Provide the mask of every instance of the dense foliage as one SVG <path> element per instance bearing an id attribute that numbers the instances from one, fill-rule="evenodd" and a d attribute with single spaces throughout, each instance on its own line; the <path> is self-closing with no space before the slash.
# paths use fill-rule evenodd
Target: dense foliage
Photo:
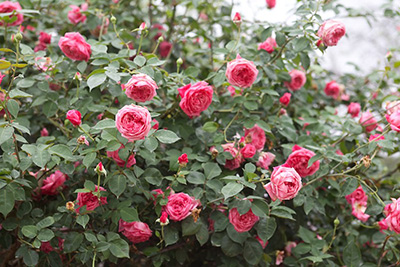
<path id="1" fill-rule="evenodd" d="M 400 262 L 400 196 L 398 184 L 398 160 L 400 119 L 398 47 L 390 50 L 385 60 L 385 67 L 371 73 L 336 75 L 322 68 L 319 61 L 330 46 L 340 46 L 347 28 L 340 18 L 365 15 L 332 1 L 313 0 L 298 1 L 293 10 L 297 20 L 283 25 L 260 22 L 233 13 L 230 1 L 149 0 L 145 1 L 111 0 L 21 0 L 0 2 L 1 56 L 0 185 L 0 261 L 2 265 L 55 266 L 95 265 L 99 263 L 139 266 L 252 266 L 397 266 Z M 391 0 L 381 7 L 381 15 L 396 20 L 400 15 Z M 264 12 L 274 12 L 273 6 L 285 3 L 267 0 Z"/>

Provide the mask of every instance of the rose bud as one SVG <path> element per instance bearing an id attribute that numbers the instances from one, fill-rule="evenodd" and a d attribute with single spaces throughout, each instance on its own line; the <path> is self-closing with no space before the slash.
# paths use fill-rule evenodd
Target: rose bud
<path id="1" fill-rule="evenodd" d="M 100 175 L 104 174 L 102 175 L 106 176 L 107 174 L 107 172 L 104 167 L 102 163 L 103 162 L 99 162 L 95 169 L 95 172 L 99 174 Z"/>
<path id="2" fill-rule="evenodd" d="M 240 27 L 242 21 L 241 16 L 239 12 L 236 12 L 236 13 L 232 21 L 236 24 L 237 27 Z"/>
<path id="3" fill-rule="evenodd" d="M 165 226 L 169 224 L 168 214 L 164 211 L 159 219 L 156 220 L 156 222 L 160 223 L 161 226 Z"/>
<path id="4" fill-rule="evenodd" d="M 81 113 L 77 110 L 69 110 L 66 115 L 67 119 L 75 126 L 77 126 L 81 125 Z"/>
<path id="5" fill-rule="evenodd" d="M 77 138 L 77 143 L 80 144 L 87 144 L 85 145 L 89 146 L 89 143 L 85 136 L 82 135 Z"/>

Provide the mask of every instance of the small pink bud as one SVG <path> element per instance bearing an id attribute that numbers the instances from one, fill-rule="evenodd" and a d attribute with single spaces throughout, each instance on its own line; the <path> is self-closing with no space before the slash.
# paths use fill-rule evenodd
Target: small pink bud
<path id="1" fill-rule="evenodd" d="M 185 167 L 186 166 L 188 162 L 188 158 L 186 153 L 182 154 L 178 159 L 178 161 L 181 167 Z"/>
<path id="2" fill-rule="evenodd" d="M 49 133 L 47 129 L 45 128 L 43 128 L 40 132 L 40 133 L 42 137 L 47 136 L 49 136 Z"/>
<path id="3" fill-rule="evenodd" d="M 74 79 L 81 81 L 82 81 L 82 75 L 78 72 L 77 71 L 74 77 Z"/>
<path id="4" fill-rule="evenodd" d="M 103 162 L 99 162 L 95 169 L 96 172 L 100 175 L 104 174 L 102 175 L 106 176 L 107 174 L 107 172 L 104 167 L 102 163 Z"/>
<path id="5" fill-rule="evenodd" d="M 142 22 L 139 28 L 140 31 L 144 30 L 145 28 L 146 30 L 146 23 L 144 22 Z"/>
<path id="6" fill-rule="evenodd" d="M 77 143 L 80 144 L 87 144 L 85 145 L 89 146 L 89 143 L 85 136 L 81 135 L 81 136 L 77 138 Z"/>
<path id="7" fill-rule="evenodd" d="M 161 217 L 155 221 L 158 222 L 159 222 L 161 226 L 164 226 L 169 224 L 168 214 L 164 211 L 163 210 Z"/>
<path id="8" fill-rule="evenodd" d="M 232 21 L 237 25 L 238 28 L 240 26 L 242 21 L 241 16 L 239 12 L 236 12 L 236 13 Z"/>
<path id="9" fill-rule="evenodd" d="M 81 121 L 81 113 L 77 110 L 69 110 L 66 115 L 67 119 L 75 126 L 79 126 L 82 122 Z"/>

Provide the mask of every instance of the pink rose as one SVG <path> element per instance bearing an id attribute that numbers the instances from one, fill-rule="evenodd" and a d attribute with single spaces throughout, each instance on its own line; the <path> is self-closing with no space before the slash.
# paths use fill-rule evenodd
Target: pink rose
<path id="1" fill-rule="evenodd" d="M 265 248 L 268 244 L 270 242 L 266 241 L 265 242 L 258 236 L 254 237 L 256 238 L 256 241 L 257 239 L 264 250 Z"/>
<path id="2" fill-rule="evenodd" d="M 368 197 L 365 193 L 362 187 L 360 185 L 357 189 L 350 194 L 346 196 L 345 197 L 347 201 L 350 204 L 354 204 L 352 203 L 358 202 L 366 205 L 368 198 Z"/>
<path id="3" fill-rule="evenodd" d="M 242 95 L 243 91 L 243 90 L 242 88 L 240 93 L 237 93 L 235 88 L 232 86 L 228 86 L 227 89 L 231 94 L 231 97 L 233 97 L 237 94 L 238 95 Z"/>
<path id="4" fill-rule="evenodd" d="M 304 72 L 294 69 L 290 71 L 289 74 L 291 77 L 291 81 L 289 82 L 284 82 L 284 85 L 290 89 L 290 90 L 295 91 L 299 90 L 306 82 L 306 76 Z"/>
<path id="5" fill-rule="evenodd" d="M 275 159 L 275 155 L 269 152 L 261 152 L 257 162 L 256 164 L 257 166 L 267 170 L 271 164 L 274 160 Z"/>
<path id="6" fill-rule="evenodd" d="M 196 116 L 200 116 L 200 113 L 208 108 L 212 101 L 213 95 L 213 91 L 212 87 L 208 85 L 208 83 L 201 81 L 194 84 L 189 84 L 185 86 L 178 89 L 179 93 L 181 97 L 180 106 L 183 111 L 191 118 Z"/>
<path id="7" fill-rule="evenodd" d="M 296 247 L 297 245 L 297 243 L 292 241 L 290 242 L 288 242 L 285 247 L 285 250 L 289 257 L 291 255 L 292 251 L 292 249 Z"/>
<path id="8" fill-rule="evenodd" d="M 165 209 L 171 220 L 176 221 L 181 221 L 188 217 L 191 213 L 192 210 L 199 206 L 199 201 L 192 197 L 184 193 L 175 193 L 170 195 L 169 194 L 167 206 L 166 204 Z"/>
<path id="9" fill-rule="evenodd" d="M 274 38 L 270 37 L 268 37 L 264 42 L 259 44 L 258 46 L 258 50 L 260 50 L 262 49 L 268 52 L 268 53 L 272 53 L 273 52 L 275 47 L 277 47 L 277 44 Z"/>
<path id="10" fill-rule="evenodd" d="M 188 157 L 186 153 L 185 153 L 181 155 L 178 159 L 179 164 L 185 164 L 185 166 L 188 162 Z"/>
<path id="11" fill-rule="evenodd" d="M 228 81 L 231 85 L 236 86 L 242 88 L 247 88 L 252 86 L 256 79 L 258 74 L 258 71 L 254 63 L 251 61 L 241 58 L 238 53 L 236 59 L 233 60 L 227 63 L 226 78 L 227 76 Z"/>
<path id="12" fill-rule="evenodd" d="M 269 9 L 270 9 L 274 8 L 276 4 L 276 0 L 266 0 L 266 3 Z"/>
<path id="13" fill-rule="evenodd" d="M 246 144 L 240 151 L 241 155 L 242 153 L 243 158 L 251 158 L 255 155 L 256 151 L 256 148 L 251 144 Z"/>
<path id="14" fill-rule="evenodd" d="M 310 159 L 314 156 L 315 156 L 315 153 L 307 149 L 301 147 L 297 145 L 296 145 L 292 148 L 292 152 L 289 156 L 285 164 L 287 164 L 289 168 L 290 167 L 294 168 L 298 174 L 302 177 L 310 176 L 311 175 L 315 173 L 319 168 L 320 164 L 319 160 L 315 161 L 310 167 L 308 167 L 308 163 Z"/>
<path id="15" fill-rule="evenodd" d="M 250 143 L 251 144 L 259 151 L 263 149 L 266 141 L 265 131 L 256 124 L 250 129 L 245 129 L 245 137 L 246 143 Z"/>
<path id="16" fill-rule="evenodd" d="M 77 110 L 69 110 L 66 115 L 66 117 L 74 126 L 78 126 L 81 125 L 82 121 L 81 120 L 81 113 Z"/>
<path id="17" fill-rule="evenodd" d="M 127 161 L 128 162 L 126 162 L 120 158 L 119 155 L 119 151 L 125 147 L 122 143 L 120 147 L 120 148 L 114 151 L 107 151 L 107 157 L 111 158 L 116 162 L 118 166 L 123 167 L 125 166 L 125 162 L 126 163 L 126 167 L 129 168 L 135 164 L 136 164 L 135 154 L 130 155 Z"/>
<path id="18" fill-rule="evenodd" d="M 361 110 L 361 107 L 359 103 L 355 102 L 351 102 L 349 106 L 348 107 L 348 112 L 354 119 L 354 117 L 358 117 L 359 114 Z"/>
<path id="19" fill-rule="evenodd" d="M 280 201 L 293 199 L 298 193 L 302 186 L 301 179 L 300 175 L 299 175 L 294 168 L 292 168 L 281 166 L 277 166 L 279 167 L 275 167 L 272 173 L 270 182 L 266 185 L 264 187 L 273 201 L 279 199 Z"/>
<path id="20" fill-rule="evenodd" d="M 102 187 L 98 187 L 96 184 L 95 189 L 95 191 L 88 192 L 84 193 L 78 193 L 77 200 L 77 205 L 80 206 L 76 209 L 79 214 L 79 212 L 80 208 L 86 205 L 86 211 L 90 211 L 95 209 L 101 205 L 107 204 L 107 197 L 100 197 L 100 202 L 97 195 L 98 190 L 99 191 L 107 191 Z"/>
<path id="21" fill-rule="evenodd" d="M 336 46 L 338 42 L 345 34 L 346 33 L 345 26 L 343 23 L 335 20 L 328 20 L 323 23 L 320 27 L 317 33 L 318 36 L 322 39 L 323 43 L 327 46 Z"/>
<path id="22" fill-rule="evenodd" d="M 227 159 L 224 167 L 230 170 L 233 170 L 239 168 L 241 164 L 244 160 L 241 154 L 235 147 L 233 143 L 223 144 L 222 146 L 224 150 L 224 152 L 228 152 L 232 155 L 233 159 Z"/>
<path id="23" fill-rule="evenodd" d="M 241 16 L 239 12 L 236 12 L 232 20 L 237 26 L 241 24 L 242 21 Z"/>
<path id="24" fill-rule="evenodd" d="M 147 135 L 151 128 L 151 123 L 152 119 L 150 114 L 147 108 L 138 106 L 132 104 L 130 105 L 126 105 L 118 111 L 115 118 L 116 122 L 116 126 L 121 135 L 126 138 L 130 141 L 134 141 L 144 139 Z"/>
<path id="25" fill-rule="evenodd" d="M 76 32 L 69 32 L 64 35 L 64 37 L 61 37 L 58 44 L 63 53 L 69 58 L 73 60 L 82 61 L 86 61 L 86 62 L 90 59 L 91 53 L 91 48 L 90 44 L 88 44 L 80 33 Z"/>
<path id="26" fill-rule="evenodd" d="M 364 222 L 366 222 L 370 216 L 371 215 L 369 215 L 365 213 L 367 206 L 362 204 L 363 203 L 355 202 L 356 203 L 352 204 L 352 215 L 353 215 L 358 219 Z"/>
<path id="27" fill-rule="evenodd" d="M 392 130 L 398 132 L 400 132 L 400 110 L 397 110 L 397 111 L 391 114 L 392 115 L 387 114 L 385 115 L 386 119 L 390 125 Z"/>
<path id="28" fill-rule="evenodd" d="M 362 114 L 359 121 L 362 126 L 364 126 L 366 131 L 369 132 L 373 131 L 378 125 L 376 120 L 373 115 L 370 111 L 367 111 L 363 113 Z"/>
<path id="29" fill-rule="evenodd" d="M 42 131 L 41 129 L 40 133 L 42 137 L 49 136 L 49 133 L 47 129 L 46 128 L 42 128 Z"/>
<path id="30" fill-rule="evenodd" d="M 154 80 L 152 78 L 145 74 L 137 74 L 132 76 L 130 80 L 124 85 L 125 93 L 126 94 L 128 98 L 130 98 L 135 101 L 140 102 L 144 102 L 152 100 L 157 93 L 156 94 L 156 89 L 158 89 L 158 87 Z"/>
<path id="31" fill-rule="evenodd" d="M 49 241 L 45 242 L 41 242 L 40 251 L 44 252 L 44 253 L 48 254 L 52 251 L 54 251 L 54 249 L 50 243 Z"/>
<path id="32" fill-rule="evenodd" d="M 124 234 L 133 244 L 144 242 L 150 239 L 151 235 L 152 237 L 152 232 L 149 227 L 146 223 L 134 221 L 135 222 L 126 222 L 121 219 L 120 218 L 119 224 L 119 228 L 118 232 L 122 232 L 123 236 Z"/>
<path id="33" fill-rule="evenodd" d="M 398 199 L 392 199 L 393 203 L 387 204 L 384 211 L 386 218 L 382 220 L 379 224 L 382 230 L 388 229 L 397 233 L 398 235 L 400 232 L 400 198 Z"/>
<path id="34" fill-rule="evenodd" d="M 45 195 L 56 195 L 60 192 L 59 191 L 58 189 L 62 189 L 64 185 L 64 183 L 68 177 L 68 176 L 62 173 L 61 171 L 57 170 L 43 181 L 43 185 L 41 188 L 41 193 Z"/>
<path id="35" fill-rule="evenodd" d="M 233 225 L 235 230 L 240 233 L 249 231 L 259 220 L 259 217 L 254 214 L 251 209 L 246 213 L 242 215 L 240 215 L 236 208 L 234 208 L 229 211 L 229 220 L 232 225 Z"/>
<path id="36" fill-rule="evenodd" d="M 155 124 L 152 126 L 152 129 L 158 130 L 159 126 L 159 122 L 155 119 L 154 119 L 151 121 Z"/>
<path id="37" fill-rule="evenodd" d="M 83 23 L 86 21 L 87 17 L 83 14 L 82 15 L 81 11 L 86 11 L 88 7 L 88 5 L 89 4 L 85 3 L 81 5 L 81 8 L 75 5 L 70 5 L 71 10 L 68 13 L 68 18 L 72 24 L 76 24 L 75 25 L 81 22 Z"/>
<path id="38" fill-rule="evenodd" d="M 330 96 L 334 98 L 334 99 L 338 99 L 340 95 L 341 90 L 340 85 L 334 80 L 326 84 L 324 91 L 327 96 Z"/>
<path id="39" fill-rule="evenodd" d="M 53 37 L 49 34 L 45 32 L 40 32 L 39 41 L 40 42 L 46 44 L 50 44 L 51 42 L 51 37 Z"/>
<path id="40" fill-rule="evenodd" d="M 45 43 L 39 42 L 39 44 L 37 44 L 34 48 L 34 52 L 43 51 L 45 51 L 47 49 L 47 45 Z"/>
<path id="41" fill-rule="evenodd" d="M 279 100 L 282 105 L 284 106 L 288 106 L 288 105 L 290 102 L 291 97 L 291 93 L 285 93 Z"/>
<path id="42" fill-rule="evenodd" d="M 393 113 L 394 113 L 399 110 L 400 110 L 400 101 L 392 101 L 394 102 L 390 102 L 386 103 L 386 106 L 387 114 L 390 115 Z"/>
<path id="43" fill-rule="evenodd" d="M 170 53 L 172 49 L 172 43 L 171 43 L 167 41 L 164 41 L 160 43 L 159 48 L 159 52 L 161 57 L 164 58 L 168 57 L 168 56 Z"/>
<path id="44" fill-rule="evenodd" d="M 46 58 L 40 57 L 36 57 L 35 60 L 35 67 L 39 70 L 43 71 L 52 70 L 53 68 L 54 67 L 50 57 L 44 57 Z"/>
<path id="45" fill-rule="evenodd" d="M 10 23 L 9 22 L 7 26 L 16 26 L 22 24 L 23 20 L 23 14 L 22 14 L 17 11 L 22 9 L 19 3 L 17 2 L 5 1 L 0 3 L 0 13 L 10 13 L 14 11 L 15 9 L 17 12 L 17 13 L 18 14 L 9 16 L 9 18 L 11 18 L 15 16 L 17 17 L 16 21 Z M 0 26 L 3 26 L 4 22 L 0 22 Z"/>

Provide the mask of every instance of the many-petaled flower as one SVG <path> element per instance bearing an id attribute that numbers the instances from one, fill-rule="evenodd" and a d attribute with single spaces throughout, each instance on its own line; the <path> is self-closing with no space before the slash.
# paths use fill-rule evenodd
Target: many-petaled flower
<path id="1" fill-rule="evenodd" d="M 43 181 L 43 185 L 41 188 L 41 193 L 45 195 L 57 195 L 59 192 L 64 186 L 65 181 L 67 180 L 68 176 L 61 172 L 62 171 L 57 170 Z"/>
<path id="2" fill-rule="evenodd" d="M 78 214 L 81 207 L 86 206 L 86 210 L 89 211 L 93 210 L 101 205 L 103 205 L 107 204 L 107 197 L 102 197 L 98 198 L 98 192 L 101 191 L 106 191 L 103 187 L 95 185 L 95 191 L 87 192 L 82 192 L 78 193 L 77 200 L 77 205 L 79 206 L 77 209 Z"/>
<path id="3" fill-rule="evenodd" d="M 362 114 L 359 121 L 362 126 L 364 126 L 366 131 L 369 132 L 373 131 L 378 125 L 376 120 L 372 113 L 369 111 L 367 111 L 363 113 Z"/>
<path id="4" fill-rule="evenodd" d="M 164 207 L 164 211 L 168 214 L 170 219 L 174 221 L 181 221 L 188 217 L 191 213 L 193 209 L 194 209 L 200 205 L 199 201 L 195 199 L 195 198 L 184 193 L 174 193 L 168 196 L 168 202 L 166 206 Z"/>
<path id="5" fill-rule="evenodd" d="M 263 149 L 266 141 L 266 136 L 264 130 L 256 124 L 251 128 L 249 129 L 245 129 L 245 142 L 251 144 L 259 151 Z"/>
<path id="6" fill-rule="evenodd" d="M 393 113 L 385 115 L 386 119 L 390 125 L 390 126 L 393 131 L 400 132 L 400 110 L 398 110 Z"/>
<path id="7" fill-rule="evenodd" d="M 223 144 L 222 147 L 224 150 L 224 152 L 228 152 L 231 154 L 232 158 L 233 159 L 226 159 L 224 167 L 230 170 L 233 170 L 239 168 L 241 164 L 244 160 L 242 155 L 239 151 L 235 146 L 234 143 L 226 143 L 228 144 Z"/>
<path id="8" fill-rule="evenodd" d="M 238 208 L 234 208 L 229 211 L 229 220 L 232 225 L 233 225 L 235 230 L 240 233 L 249 231 L 259 220 L 259 217 L 254 214 L 250 208 L 247 213 L 240 215 L 240 214 L 237 209 Z"/>
<path id="9" fill-rule="evenodd" d="M 75 5 L 70 5 L 71 10 L 68 13 L 68 18 L 72 24 L 84 23 L 86 21 L 87 17 L 83 14 L 80 12 L 85 11 L 88 9 L 88 5 L 86 2 L 79 7 Z"/>
<path id="10" fill-rule="evenodd" d="M 187 162 L 188 164 L 188 157 L 186 153 L 182 154 L 182 155 L 178 157 L 178 161 L 179 165 L 183 167 L 186 166 Z"/>
<path id="11" fill-rule="evenodd" d="M 359 103 L 355 102 L 351 102 L 348 107 L 348 112 L 354 119 L 354 117 L 358 117 L 359 114 L 361 110 L 361 105 Z"/>
<path id="12" fill-rule="evenodd" d="M 291 81 L 289 82 L 284 82 L 284 85 L 290 90 L 295 91 L 300 90 L 300 89 L 306 82 L 306 76 L 304 72 L 299 70 L 294 69 L 290 71 L 289 74 L 291 77 Z"/>
<path id="13" fill-rule="evenodd" d="M 279 199 L 280 201 L 293 199 L 298 193 L 302 186 L 301 179 L 300 175 L 296 171 L 294 168 L 287 167 L 283 166 L 275 167 L 272 173 L 270 182 L 266 185 L 264 187 L 273 201 Z"/>
<path id="14" fill-rule="evenodd" d="M 82 61 L 86 61 L 86 62 L 90 59 L 91 53 L 91 48 L 90 44 L 88 44 L 80 33 L 76 32 L 68 32 L 62 37 L 60 39 L 58 44 L 63 53 L 69 58 L 73 60 Z"/>
<path id="15" fill-rule="evenodd" d="M 257 166 L 267 170 L 271 164 L 274 160 L 275 159 L 275 155 L 269 152 L 261 152 L 259 156 L 258 160 L 256 164 Z"/>
<path id="16" fill-rule="evenodd" d="M 120 148 L 114 151 L 107 151 L 107 157 L 111 158 L 116 162 L 118 166 L 123 167 L 126 165 L 127 168 L 129 168 L 135 164 L 136 164 L 135 154 L 131 154 L 128 158 L 127 163 L 126 161 L 121 159 L 119 155 L 119 151 L 125 147 L 122 143 L 120 147 Z"/>
<path id="17" fill-rule="evenodd" d="M 11 15 L 10 14 L 9 18 L 13 18 L 15 16 L 18 18 L 13 22 L 7 24 L 7 26 L 17 26 L 23 23 L 23 14 L 19 13 L 18 11 L 22 9 L 19 3 L 17 2 L 5 1 L 0 3 L 0 13 L 10 13 L 14 12 L 15 9 L 16 13 L 15 15 Z M 0 26 L 3 26 L 4 24 L 5 23 L 1 21 L 0 24 Z"/>
<path id="18" fill-rule="evenodd" d="M 206 110 L 210 105 L 212 101 L 213 95 L 213 89 L 207 82 L 201 81 L 194 84 L 189 84 L 185 86 L 177 89 L 181 97 L 180 106 L 183 111 L 191 118 L 196 116 L 200 116 L 201 112 Z"/>
<path id="19" fill-rule="evenodd" d="M 139 102 L 144 102 L 152 100 L 157 94 L 156 91 L 158 87 L 154 80 L 149 76 L 145 74 L 137 74 L 132 76 L 130 80 L 123 86 L 126 95 L 133 100 Z"/>
<path id="20" fill-rule="evenodd" d="M 285 93 L 279 100 L 282 105 L 287 107 L 289 105 L 291 97 L 291 93 Z"/>
<path id="21" fill-rule="evenodd" d="M 77 110 L 69 110 L 66 115 L 66 117 L 74 126 L 78 126 L 81 125 L 82 121 L 81 120 L 81 113 Z"/>
<path id="22" fill-rule="evenodd" d="M 342 90 L 341 87 L 336 81 L 333 80 L 326 84 L 326 85 L 324 89 L 325 94 L 334 98 L 335 99 L 339 99 L 339 97 L 341 93 Z"/>
<path id="23" fill-rule="evenodd" d="M 116 126 L 121 135 L 126 138 L 130 141 L 134 141 L 144 139 L 150 131 L 152 118 L 147 108 L 131 104 L 132 105 L 126 105 L 118 111 L 115 117 Z"/>
<path id="24" fill-rule="evenodd" d="M 352 213 L 355 217 L 364 222 L 370 217 L 368 214 L 364 214 L 367 207 L 367 203 L 368 197 L 361 186 L 360 185 L 357 189 L 350 194 L 346 196 L 345 197 L 348 203 L 352 205 Z"/>
<path id="25" fill-rule="evenodd" d="M 236 86 L 242 88 L 247 88 L 252 86 L 256 79 L 258 74 L 258 70 L 253 62 L 240 57 L 238 53 L 236 59 L 233 60 L 227 63 L 226 77 L 231 85 Z"/>
<path id="26" fill-rule="evenodd" d="M 292 152 L 289 156 L 285 164 L 295 169 L 298 174 L 302 177 L 310 176 L 311 175 L 315 173 L 319 168 L 320 164 L 319 160 L 315 161 L 310 167 L 308 167 L 308 163 L 310 159 L 314 156 L 315 156 L 315 153 L 307 149 L 301 147 L 297 145 L 296 145 L 292 148 Z"/>
<path id="27" fill-rule="evenodd" d="M 345 26 L 343 23 L 335 20 L 328 20 L 323 23 L 320 27 L 317 33 L 317 35 L 321 38 L 323 43 L 327 46 L 336 46 L 338 42 L 345 34 L 346 33 Z"/>
<path id="28" fill-rule="evenodd" d="M 243 148 L 240 149 L 240 153 L 242 154 L 243 158 L 252 158 L 256 153 L 256 147 L 255 149 L 254 145 L 250 144 L 246 144 Z"/>
<path id="29" fill-rule="evenodd" d="M 119 229 L 118 231 L 120 232 L 128 238 L 133 244 L 144 242 L 148 240 L 149 240 L 152 235 L 152 232 L 149 227 L 146 223 L 136 221 L 132 222 L 125 222 L 124 220 L 120 219 L 119 224 Z"/>
<path id="30" fill-rule="evenodd" d="M 271 53 L 273 52 L 275 47 L 277 47 L 277 44 L 274 38 L 270 37 L 269 36 L 266 40 L 258 45 L 258 50 L 260 50 L 262 49 L 269 53 Z"/>

